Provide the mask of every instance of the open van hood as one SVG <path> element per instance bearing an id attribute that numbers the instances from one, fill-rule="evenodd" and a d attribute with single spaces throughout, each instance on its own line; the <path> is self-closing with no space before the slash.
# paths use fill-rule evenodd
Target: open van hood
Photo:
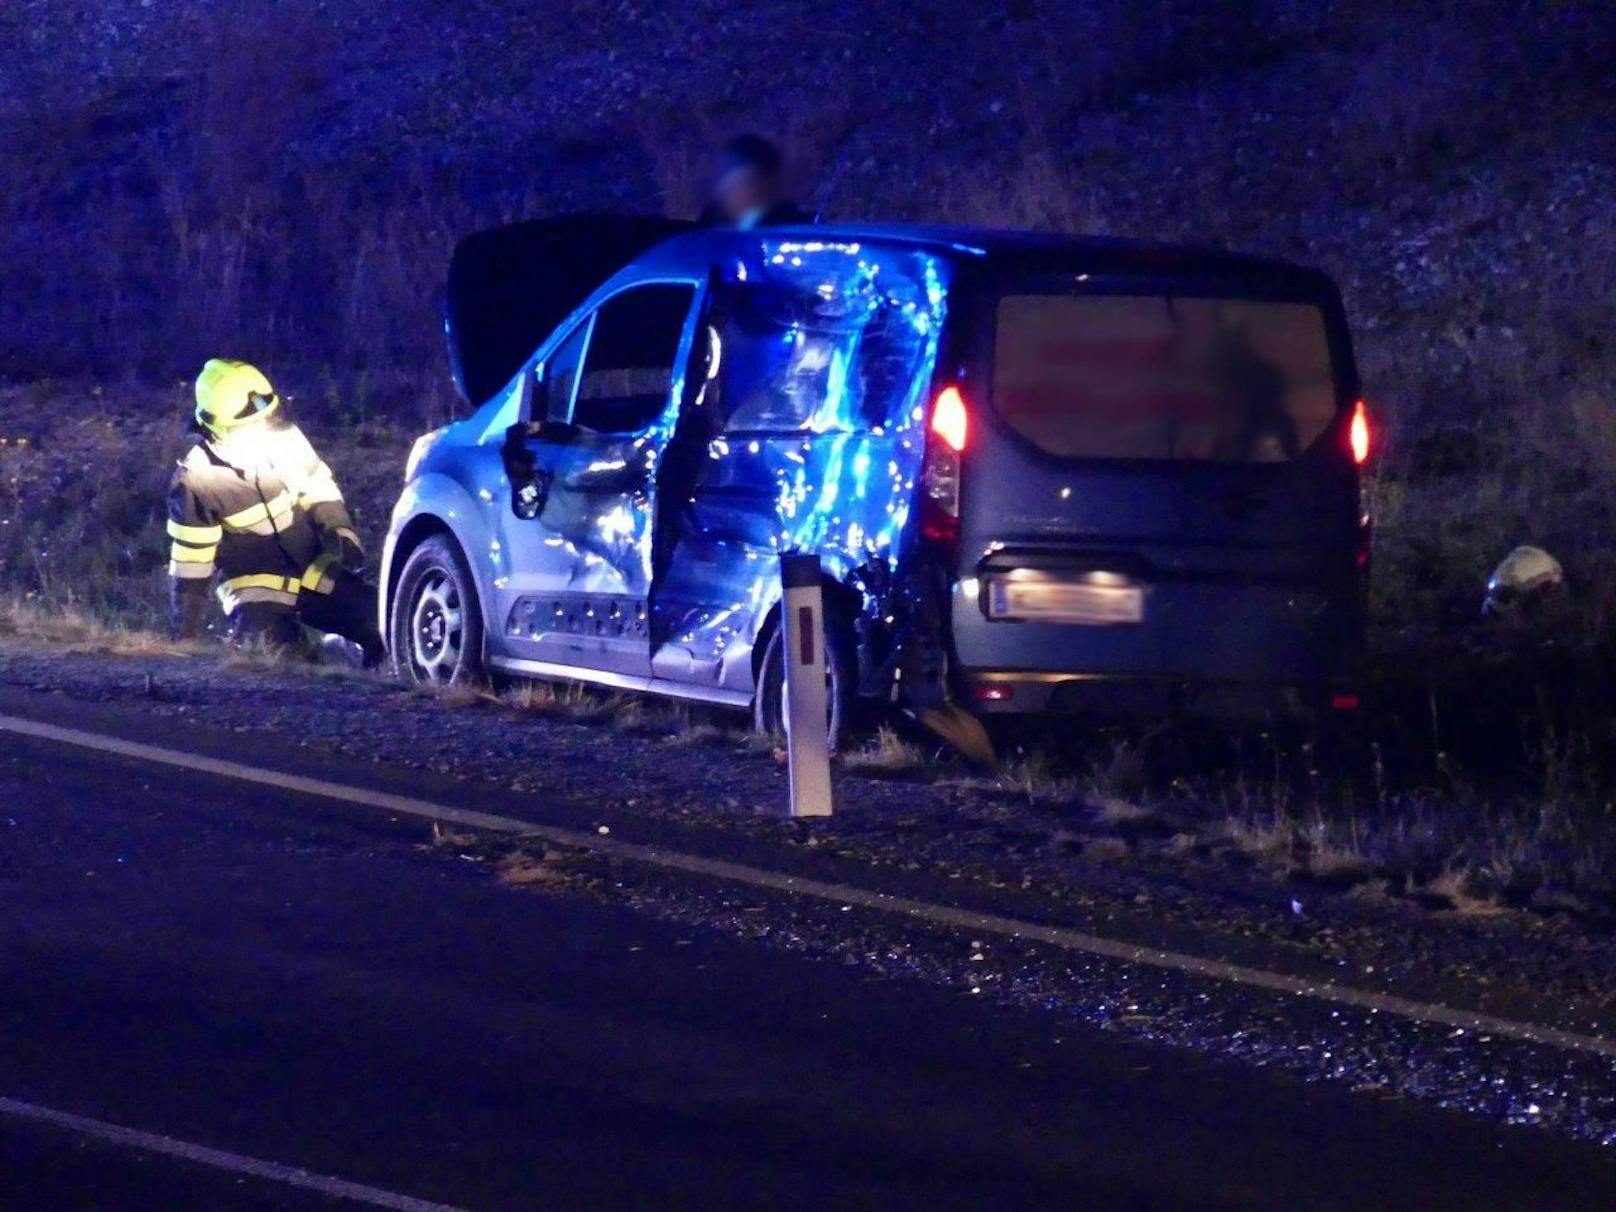
<path id="1" fill-rule="evenodd" d="M 459 241 L 451 260 L 446 288 L 445 323 L 451 369 L 456 386 L 469 403 L 477 406 L 503 387 L 558 323 L 606 279 L 654 245 L 695 225 L 688 222 L 652 216 L 578 214 L 523 222 L 474 234 Z"/>

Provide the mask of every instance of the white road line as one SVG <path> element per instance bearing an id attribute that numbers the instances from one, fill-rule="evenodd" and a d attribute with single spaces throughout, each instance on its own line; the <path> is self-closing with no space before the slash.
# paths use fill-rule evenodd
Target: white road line
<path id="1" fill-rule="evenodd" d="M 1392 995 L 1124 942 L 1075 930 L 911 899 L 649 845 L 627 842 L 575 829 L 546 825 L 258 767 L 0 714 L 1 731 L 417 817 L 542 840 L 603 855 L 785 893 L 910 917 L 932 924 L 1047 944 L 1062 949 L 1396 1016 L 1412 1020 L 1616 1058 L 1615 1040 Z"/>
<path id="2" fill-rule="evenodd" d="M 120 1146 L 163 1155 L 238 1174 L 247 1175 L 359 1203 L 400 1212 L 464 1212 L 456 1207 L 415 1198 L 354 1182 L 313 1173 L 303 1169 L 205 1146 L 0 1096 L 0 1115 L 44 1124 Z"/>

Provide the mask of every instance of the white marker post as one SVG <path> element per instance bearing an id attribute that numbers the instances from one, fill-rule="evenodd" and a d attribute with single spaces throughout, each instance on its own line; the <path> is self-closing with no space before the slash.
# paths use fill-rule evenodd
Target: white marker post
<path id="1" fill-rule="evenodd" d="M 784 554 L 780 558 L 783 595 L 781 619 L 785 641 L 785 716 L 790 784 L 790 816 L 831 816 L 832 802 L 829 765 L 826 660 L 820 561 L 816 555 Z"/>

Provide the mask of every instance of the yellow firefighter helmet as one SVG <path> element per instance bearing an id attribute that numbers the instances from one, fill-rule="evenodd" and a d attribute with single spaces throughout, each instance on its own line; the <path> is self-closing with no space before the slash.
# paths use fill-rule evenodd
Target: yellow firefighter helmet
<path id="1" fill-rule="evenodd" d="M 267 377 L 255 367 L 243 361 L 215 358 L 206 363 L 195 383 L 196 421 L 209 433 L 218 436 L 249 421 L 269 416 L 278 408 L 280 401 Z"/>

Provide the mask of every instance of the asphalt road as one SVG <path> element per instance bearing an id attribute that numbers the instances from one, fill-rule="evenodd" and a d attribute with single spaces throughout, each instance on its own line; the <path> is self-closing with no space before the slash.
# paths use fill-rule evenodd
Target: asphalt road
<path id="1" fill-rule="evenodd" d="M 427 845 L 423 826 L 368 817 L 354 808 L 6 736 L 0 736 L 0 1096 L 464 1208 L 1422 1208 L 1598 1209 L 1616 1206 L 1616 1169 L 1608 1152 L 1536 1131 L 1279 1076 L 1089 1030 L 1052 1017 L 647 919 L 597 896 L 504 888 L 486 868 Z M 258 1178 L 111 1145 L 0 1113 L 0 1209 L 297 1208 L 356 1206 Z"/>

